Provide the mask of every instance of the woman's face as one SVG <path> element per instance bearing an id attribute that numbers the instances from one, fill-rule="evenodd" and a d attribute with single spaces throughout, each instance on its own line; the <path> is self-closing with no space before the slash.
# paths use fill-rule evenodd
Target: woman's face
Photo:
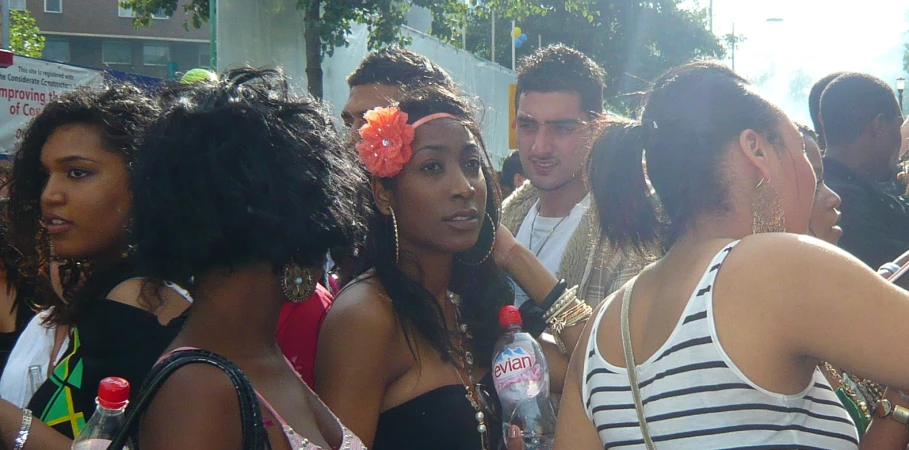
<path id="1" fill-rule="evenodd" d="M 41 163 L 48 176 L 41 197 L 42 224 L 50 235 L 53 255 L 61 257 L 79 259 L 114 258 L 125 249 L 131 199 L 128 187 L 128 170 L 122 156 L 106 150 L 99 129 L 95 126 L 83 124 L 71 124 L 60 127 L 50 135 L 41 150 Z"/>
<path id="2" fill-rule="evenodd" d="M 456 253 L 468 250 L 476 244 L 484 220 L 487 197 L 487 186 L 481 167 L 481 151 L 475 138 L 465 126 L 453 119 L 444 118 L 431 121 L 417 127 L 412 145 L 413 155 L 397 177 L 390 204 L 396 214 L 401 249 L 415 254 L 436 253 Z"/>
<path id="3" fill-rule="evenodd" d="M 822 158 L 818 144 L 810 135 L 804 135 L 806 155 L 814 170 L 817 180 L 815 197 L 811 214 L 809 229 L 810 234 L 829 243 L 836 245 L 842 234 L 842 230 L 837 224 L 840 219 L 840 213 L 837 209 L 841 202 L 841 198 L 824 183 L 824 171 Z"/>
<path id="4" fill-rule="evenodd" d="M 778 152 L 780 165 L 779 169 L 782 180 L 776 186 L 780 191 L 781 200 L 786 222 L 786 230 L 792 233 L 807 234 L 817 183 L 814 171 L 804 151 L 804 141 L 801 134 L 792 122 L 785 117 L 777 128 L 785 147 L 782 152 Z"/>

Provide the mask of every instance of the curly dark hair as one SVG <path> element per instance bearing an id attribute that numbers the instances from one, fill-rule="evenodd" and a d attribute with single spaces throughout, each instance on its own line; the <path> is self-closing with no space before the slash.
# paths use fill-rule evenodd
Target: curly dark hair
<path id="1" fill-rule="evenodd" d="M 48 179 L 48 174 L 41 161 L 42 148 L 51 135 L 62 125 L 83 124 L 93 126 L 99 130 L 105 150 L 121 155 L 128 167 L 136 160 L 139 153 L 138 140 L 146 127 L 158 113 L 157 102 L 140 89 L 128 83 L 106 82 L 101 86 L 84 87 L 62 95 L 49 103 L 26 127 L 23 139 L 19 144 L 9 185 L 9 237 L 12 244 L 21 255 L 20 273 L 23 279 L 36 284 L 40 288 L 36 298 L 36 307 L 43 309 L 54 306 L 54 310 L 47 320 L 52 323 L 74 325 L 85 302 L 103 297 L 120 282 L 135 275 L 132 257 L 114 261 L 86 261 L 62 260 L 60 270 L 64 298 L 60 299 L 53 289 L 49 274 L 51 257 L 49 237 L 41 225 L 41 196 Z M 153 300 L 144 294 L 140 300 L 152 309 L 154 305 Z"/>
<path id="2" fill-rule="evenodd" d="M 436 86 L 425 88 L 405 95 L 398 104 L 401 111 L 407 113 L 409 124 L 434 113 L 448 113 L 458 118 L 476 140 L 481 150 L 481 166 L 488 194 L 484 211 L 492 221 L 484 220 L 478 241 L 473 248 L 455 258 L 449 289 L 462 297 L 462 317 L 474 336 L 475 353 L 484 366 L 491 361 L 493 347 L 500 332 L 497 320 L 499 307 L 513 303 L 514 292 L 504 273 L 496 264 L 491 256 L 479 265 L 469 265 L 460 261 L 474 262 L 485 258 L 494 242 L 494 236 L 499 223 L 499 207 L 501 198 L 495 173 L 484 143 L 478 123 L 468 102 L 463 98 L 443 87 Z M 451 342 L 448 323 L 436 298 L 418 282 L 408 277 L 395 263 L 396 248 L 394 227 L 391 219 L 375 210 L 368 221 L 370 233 L 367 244 L 377 278 L 390 298 L 412 354 L 416 357 L 413 340 L 416 335 L 423 337 L 447 360 L 454 348 Z M 396 178 L 385 178 L 381 180 L 385 187 L 393 191 L 397 188 Z M 407 253 L 401 253 L 400 258 L 408 258 Z"/>
<path id="3" fill-rule="evenodd" d="M 427 86 L 435 85 L 442 86 L 450 90 L 456 90 L 457 86 L 452 78 L 446 71 L 426 57 L 410 50 L 398 47 L 388 47 L 373 52 L 366 56 L 354 72 L 349 75 L 347 79 L 348 86 L 352 88 L 360 85 L 373 84 L 401 86 L 408 90 L 418 89 Z"/>
<path id="4" fill-rule="evenodd" d="M 354 203 L 359 189 L 366 184 L 352 153 L 343 146 L 345 141 L 333 128 L 325 108 L 312 98 L 294 95 L 281 71 L 244 68 L 225 72 L 219 80 L 169 87 L 163 95 L 174 100 L 167 102 L 159 119 L 151 126 L 142 147 L 144 155 L 133 170 L 135 224 L 133 234 L 137 243 L 140 266 L 145 273 L 164 279 L 183 279 L 204 274 L 218 268 L 236 268 L 267 261 L 277 269 L 291 261 L 306 266 L 322 264 L 329 248 L 349 245 L 364 231 Z"/>
<path id="5" fill-rule="evenodd" d="M 575 92 L 579 94 L 582 109 L 591 115 L 599 115 L 603 109 L 606 72 L 586 55 L 579 51 L 562 44 L 554 44 L 537 50 L 521 59 L 518 67 L 515 108 L 517 110 L 521 95 L 526 92 Z"/>
<path id="6" fill-rule="evenodd" d="M 7 294 L 15 293 L 15 298 L 11 306 L 11 312 L 19 308 L 35 309 L 35 302 L 36 286 L 33 280 L 24 278 L 20 269 L 23 261 L 23 256 L 12 244 L 9 238 L 9 223 L 8 216 L 9 198 L 0 198 L 0 248 L 0 265 L 5 271 L 5 278 Z M 10 178 L 12 174 L 12 164 L 4 160 L 0 165 L 0 189 L 8 187 Z M 17 330 L 21 329 L 17 324 Z"/>

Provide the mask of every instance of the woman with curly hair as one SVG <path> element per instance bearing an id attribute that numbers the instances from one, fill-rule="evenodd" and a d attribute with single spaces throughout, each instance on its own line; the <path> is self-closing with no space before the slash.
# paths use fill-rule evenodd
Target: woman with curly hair
<path id="1" fill-rule="evenodd" d="M 287 301 L 300 302 L 312 296 L 327 249 L 352 243 L 362 228 L 353 199 L 364 181 L 321 105 L 312 99 L 293 96 L 282 73 L 271 70 L 238 69 L 224 73 L 218 81 L 202 81 L 174 88 L 163 95 L 174 100 L 165 106 L 160 119 L 150 129 L 134 174 L 135 202 L 135 235 L 142 271 L 164 279 L 193 279 L 194 305 L 185 325 L 150 378 L 177 359 L 202 353 L 246 374 L 249 383 L 235 384 L 221 371 L 200 363 L 181 367 L 164 381 L 143 414 L 137 442 L 143 449 L 215 449 L 236 448 L 249 437 L 237 425 L 241 423 L 276 449 L 359 449 L 362 445 L 332 414 L 302 380 L 280 350 L 275 335 L 282 307 Z M 238 391 L 248 392 L 254 388 L 261 419 L 243 420 L 250 407 L 238 402 Z"/>
<path id="2" fill-rule="evenodd" d="M 111 84 L 78 90 L 51 101 L 27 127 L 16 156 L 10 185 L 9 232 L 13 244 L 22 254 L 21 275 L 41 287 L 36 304 L 46 310 L 29 324 L 42 344 L 36 346 L 34 339 L 21 339 L 11 357 L 3 380 L 16 379 L 19 386 L 27 386 L 27 376 L 37 377 L 38 388 L 22 410 L 7 401 L 0 402 L 0 439 L 9 448 L 21 448 L 26 438 L 30 448 L 67 449 L 95 410 L 95 399 L 101 378 L 118 375 L 138 387 L 158 356 L 176 334 L 177 326 L 171 321 L 182 314 L 190 303 L 177 291 L 145 277 L 137 270 L 131 237 L 132 199 L 129 173 L 139 155 L 138 138 L 159 112 L 155 100 L 129 84 Z M 55 293 L 49 271 L 58 261 L 62 298 Z M 26 343 L 36 348 L 18 351 Z M 29 373 L 32 366 L 38 366 L 37 374 Z"/>

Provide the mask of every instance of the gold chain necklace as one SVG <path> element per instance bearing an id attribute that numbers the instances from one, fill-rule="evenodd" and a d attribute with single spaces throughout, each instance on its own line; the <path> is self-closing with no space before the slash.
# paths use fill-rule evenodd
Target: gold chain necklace
<path id="1" fill-rule="evenodd" d="M 459 379 L 466 389 L 466 397 L 476 412 L 475 419 L 478 423 L 477 430 L 480 436 L 482 450 L 488 450 L 488 429 L 486 424 L 483 401 L 474 384 L 472 371 L 474 363 L 474 356 L 468 349 L 472 337 L 466 324 L 462 323 L 460 309 L 462 298 L 449 290 L 447 297 L 454 306 L 456 319 L 461 336 L 459 345 L 457 347 L 458 353 L 451 352 L 450 356 L 455 363 L 455 371 Z M 464 376 L 462 372 L 466 372 L 466 381 Z"/>
<path id="2" fill-rule="evenodd" d="M 539 257 L 539 255 L 542 251 L 548 241 L 552 236 L 558 227 L 571 215 L 571 211 L 569 211 L 569 214 L 561 218 L 556 224 L 549 232 L 538 249 L 534 252 L 535 256 Z M 535 220 L 539 217 L 540 213 L 539 207 L 535 209 L 535 213 L 531 223 L 531 227 L 529 243 L 528 248 L 533 252 L 533 237 L 535 233 Z"/>

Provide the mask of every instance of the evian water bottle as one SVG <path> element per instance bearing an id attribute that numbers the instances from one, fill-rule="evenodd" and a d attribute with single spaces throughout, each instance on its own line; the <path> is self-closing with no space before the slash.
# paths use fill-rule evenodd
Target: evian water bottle
<path id="1" fill-rule="evenodd" d="M 117 435 L 124 423 L 126 406 L 127 406 L 131 387 L 126 379 L 114 377 L 103 378 L 100 384 L 96 400 L 97 406 L 96 410 L 79 434 L 73 441 L 72 450 L 105 450 Z M 125 445 L 123 449 L 129 449 Z"/>
<path id="2" fill-rule="evenodd" d="M 502 407 L 503 432 L 507 437 L 507 430 L 512 424 L 517 426 L 522 430 L 524 450 L 551 450 L 556 424 L 556 415 L 549 398 L 549 377 L 547 364 L 540 346 L 534 338 L 521 330 L 522 320 L 518 308 L 509 305 L 502 308 L 499 313 L 499 324 L 506 332 L 498 340 L 494 348 L 492 365 L 493 379 Z"/>

